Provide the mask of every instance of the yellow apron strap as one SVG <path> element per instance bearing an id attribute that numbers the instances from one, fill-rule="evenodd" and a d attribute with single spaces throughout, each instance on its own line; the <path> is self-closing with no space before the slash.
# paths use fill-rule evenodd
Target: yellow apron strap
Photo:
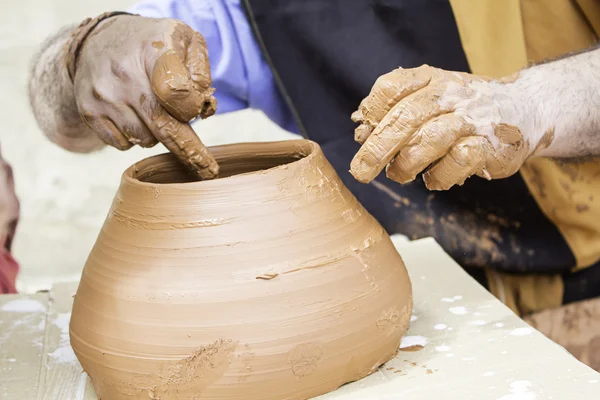
<path id="1" fill-rule="evenodd" d="M 553 309 L 561 306 L 564 292 L 564 286 L 561 275 L 519 274 L 508 274 L 500 272 L 496 270 L 486 269 L 485 271 L 490 292 L 514 312 L 520 316 L 524 316 L 549 309 Z"/>
<path id="2" fill-rule="evenodd" d="M 589 24 L 598 36 L 600 32 L 600 1 L 596 0 L 575 0 L 577 4 L 586 18 Z"/>
<path id="3" fill-rule="evenodd" d="M 521 0 L 450 0 L 463 47 L 472 73 L 495 77 L 501 77 L 513 74 L 528 65 L 527 51 L 521 6 Z M 561 305 L 562 301 L 564 286 L 560 275 L 515 275 L 505 274 L 495 270 L 486 269 L 488 284 L 491 292 L 518 315 L 525 315 Z"/>
<path id="4" fill-rule="evenodd" d="M 464 50 L 473 73 L 496 77 L 510 75 L 527 66 L 530 61 L 534 62 L 587 48 L 597 41 L 600 24 L 600 0 L 450 0 Z M 531 193 L 543 212 L 557 227 L 569 245 L 576 259 L 575 271 L 600 261 L 600 162 L 596 161 L 575 165 L 562 165 L 551 159 L 534 158 L 526 162 L 520 172 Z"/>
<path id="5" fill-rule="evenodd" d="M 522 20 L 520 0 L 450 0 L 463 47 L 471 69 L 475 73 L 495 77 L 501 77 L 509 75 L 527 66 L 527 55 Z"/>
<path id="6" fill-rule="evenodd" d="M 527 55 L 529 62 L 538 62 L 562 56 L 569 53 L 590 47 L 596 41 L 596 33 L 591 29 L 589 17 L 583 13 L 575 0 L 522 0 L 521 15 L 522 15 Z"/>
<path id="7" fill-rule="evenodd" d="M 535 158 L 526 162 L 520 172 L 541 209 L 557 227 L 569 245 L 576 259 L 575 270 L 587 267 L 597 262 L 600 258 L 600 204 L 596 199 L 600 198 L 600 164 L 597 159 L 591 162 L 575 164 L 561 164 L 553 159 Z M 597 32 L 592 28 L 600 23 L 600 0 L 522 0 L 522 13 L 528 58 L 536 62 L 589 48 L 597 41 Z"/>

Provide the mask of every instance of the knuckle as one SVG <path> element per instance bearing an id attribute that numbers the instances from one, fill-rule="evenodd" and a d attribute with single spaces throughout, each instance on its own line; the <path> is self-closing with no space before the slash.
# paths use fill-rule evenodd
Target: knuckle
<path id="1" fill-rule="evenodd" d="M 409 165 L 411 163 L 417 163 L 421 162 L 424 157 L 426 153 L 425 150 L 425 146 L 427 146 L 427 141 L 420 141 L 408 146 L 403 150 L 398 158 L 398 162 L 405 165 Z"/>
<path id="2" fill-rule="evenodd" d="M 123 135 L 127 140 L 130 144 L 136 145 L 140 143 L 140 139 L 138 138 L 139 134 L 138 133 L 139 129 L 137 127 L 129 125 L 124 125 L 120 130 Z"/>
<path id="3" fill-rule="evenodd" d="M 93 126 L 97 129 L 94 130 L 99 134 L 102 135 L 109 140 L 108 144 L 114 147 L 119 150 L 126 150 L 132 147 L 134 145 L 128 141 L 128 133 L 127 128 L 123 126 L 119 127 L 114 124 L 112 120 L 108 117 L 104 116 Z"/>
<path id="4" fill-rule="evenodd" d="M 133 136 L 130 142 L 145 148 L 149 148 L 154 146 L 159 142 L 148 130 L 141 126 L 137 126 L 132 128 Z"/>
<path id="5" fill-rule="evenodd" d="M 414 67 L 414 71 L 421 74 L 425 74 L 432 75 L 436 73 L 440 69 L 431 66 L 427 64 L 423 64 L 419 66 L 415 68 Z"/>
<path id="6" fill-rule="evenodd" d="M 114 94 L 103 88 L 114 86 L 114 84 L 106 82 L 107 83 L 99 83 L 91 86 L 90 91 L 91 89 L 90 98 L 94 101 L 105 103 L 112 103 L 113 101 Z"/>
<path id="7" fill-rule="evenodd" d="M 387 87 L 392 83 L 393 79 L 392 79 L 394 72 L 395 71 L 393 71 L 380 76 L 376 79 L 374 86 L 374 89 L 380 89 L 380 90 Z"/>
<path id="8" fill-rule="evenodd" d="M 149 117 L 149 119 L 153 121 L 158 117 L 158 113 L 159 105 L 153 94 L 147 93 L 141 93 L 139 100 L 139 107 L 142 113 L 143 114 Z"/>
<path id="9" fill-rule="evenodd" d="M 93 111 L 93 107 L 83 104 L 85 105 L 79 105 L 78 107 L 79 115 L 81 119 L 85 124 L 88 128 L 93 129 L 93 127 L 92 126 L 97 119 L 97 114 Z"/>
<path id="10" fill-rule="evenodd" d="M 417 128 L 422 120 L 422 109 L 421 105 L 410 102 L 403 105 L 395 108 L 393 116 L 395 120 L 395 125 L 400 131 L 404 131 L 409 130 L 413 128 Z"/>
<path id="11" fill-rule="evenodd" d="M 442 121 L 435 120 L 428 123 L 418 130 L 417 136 L 420 141 L 430 142 L 434 141 L 437 137 L 441 136 L 448 128 L 448 127 L 444 125 Z"/>
<path id="12" fill-rule="evenodd" d="M 83 106 L 85 107 L 79 107 L 79 113 L 82 120 L 90 122 L 95 119 L 95 113 L 93 112 L 91 107 L 87 107 Z"/>
<path id="13" fill-rule="evenodd" d="M 171 39 L 174 47 L 182 49 L 186 47 L 194 31 L 191 27 L 184 22 L 180 20 L 171 19 L 170 22 Z"/>
<path id="14" fill-rule="evenodd" d="M 116 60 L 112 60 L 110 64 L 111 72 L 116 78 L 124 82 L 128 82 L 131 81 L 131 77 L 122 63 Z"/>
<path id="15" fill-rule="evenodd" d="M 473 128 L 472 124 L 467 124 L 462 118 L 458 118 L 453 115 L 446 115 L 437 121 L 440 126 L 446 126 L 448 130 L 456 133 L 468 134 L 472 132 Z"/>
<path id="16" fill-rule="evenodd" d="M 101 90 L 95 87 L 93 87 L 91 93 L 93 98 L 99 101 L 104 101 L 104 97 L 102 93 L 101 94 Z"/>
<path id="17" fill-rule="evenodd" d="M 187 25 L 182 21 L 174 18 L 161 18 L 163 19 L 158 19 L 158 22 L 162 25 L 161 29 L 164 31 L 168 32 L 169 31 L 167 30 Z"/>
<path id="18" fill-rule="evenodd" d="M 112 146 L 121 151 L 125 151 L 131 148 L 136 143 L 132 143 L 128 137 L 123 133 L 122 132 L 120 137 L 118 137 L 113 133 L 108 133 L 110 136 L 112 142 Z"/>
<path id="19" fill-rule="evenodd" d="M 471 159 L 474 155 L 474 151 L 472 143 L 464 142 L 456 145 L 453 149 L 453 156 L 457 159 L 466 160 Z"/>
<path id="20" fill-rule="evenodd" d="M 163 129 L 162 130 L 165 134 L 166 135 L 174 140 L 181 134 L 183 125 L 171 119 L 169 119 L 169 121 L 165 124 Z"/>
<path id="21" fill-rule="evenodd" d="M 206 42 L 204 36 L 199 32 L 192 29 L 192 34 L 195 40 L 199 42 L 198 43 L 204 46 L 206 46 Z"/>
<path id="22" fill-rule="evenodd" d="M 476 164 L 482 162 L 484 159 L 484 143 L 485 139 L 480 137 L 471 137 L 460 142 L 453 147 L 452 152 L 453 158 L 458 162 L 471 163 Z"/>
<path id="23" fill-rule="evenodd" d="M 175 28 L 180 29 L 185 32 L 192 32 L 193 30 L 184 22 L 180 20 L 176 19 L 172 19 L 173 23 L 173 25 Z"/>
<path id="24" fill-rule="evenodd" d="M 180 134 L 182 130 L 182 125 L 170 117 L 165 117 L 158 118 L 155 122 L 157 129 L 157 135 L 159 139 L 164 140 L 175 141 Z"/>

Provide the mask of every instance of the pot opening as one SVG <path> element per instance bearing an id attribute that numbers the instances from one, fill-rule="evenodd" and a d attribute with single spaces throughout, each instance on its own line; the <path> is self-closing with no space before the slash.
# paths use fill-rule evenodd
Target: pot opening
<path id="1" fill-rule="evenodd" d="M 262 171 L 295 162 L 308 156 L 313 150 L 312 144 L 307 141 L 292 141 L 284 142 L 237 144 L 213 147 L 209 149 L 217 161 L 220 167 L 220 173 L 216 179 L 224 178 L 247 173 Z M 165 154 L 148 158 L 138 163 L 132 168 L 131 177 L 142 182 L 157 184 L 189 183 L 201 181 L 198 177 L 191 172 L 171 154 Z M 304 142 L 299 145 L 297 142 Z"/>

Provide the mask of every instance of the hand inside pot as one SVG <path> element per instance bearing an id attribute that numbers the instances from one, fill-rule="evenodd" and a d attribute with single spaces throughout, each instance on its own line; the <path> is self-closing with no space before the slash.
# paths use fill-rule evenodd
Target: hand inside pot
<path id="1" fill-rule="evenodd" d="M 66 62 L 74 87 L 75 99 L 81 118 L 105 143 L 121 150 L 126 150 L 135 145 L 152 148 L 159 141 L 202 179 L 214 178 L 218 173 L 218 165 L 187 122 L 197 117 L 205 118 L 215 114 L 216 107 L 205 40 L 200 34 L 182 22 L 171 19 L 156 19 L 127 15 L 116 15 L 102 20 L 96 26 L 97 20 L 85 21 L 74 33 L 68 47 Z"/>

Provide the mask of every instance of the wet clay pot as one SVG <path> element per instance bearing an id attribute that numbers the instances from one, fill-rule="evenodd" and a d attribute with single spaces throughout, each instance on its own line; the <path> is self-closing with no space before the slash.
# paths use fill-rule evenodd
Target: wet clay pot
<path id="1" fill-rule="evenodd" d="M 395 355 L 401 339 L 408 327 L 412 308 L 411 285 L 403 262 L 381 225 L 357 202 L 324 157 L 318 145 L 308 140 L 230 145 L 210 148 L 222 168 L 218 180 L 196 182 L 170 154 L 147 158 L 126 170 L 113 204 L 84 269 L 75 299 L 70 329 L 72 347 L 102 400 L 141 399 L 307 399 L 368 375 Z"/>

